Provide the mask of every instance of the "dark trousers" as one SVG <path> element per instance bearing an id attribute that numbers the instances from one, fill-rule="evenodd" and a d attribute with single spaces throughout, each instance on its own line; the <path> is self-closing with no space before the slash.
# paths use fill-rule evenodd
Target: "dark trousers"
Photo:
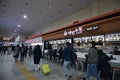
<path id="1" fill-rule="evenodd" d="M 24 60 L 24 54 L 21 54 L 20 59 L 21 62 L 25 61 Z"/>

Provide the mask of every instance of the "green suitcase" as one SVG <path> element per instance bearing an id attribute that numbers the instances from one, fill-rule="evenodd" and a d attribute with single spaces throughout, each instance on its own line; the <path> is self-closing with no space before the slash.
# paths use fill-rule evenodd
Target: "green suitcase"
<path id="1" fill-rule="evenodd" d="M 50 73 L 51 71 L 49 64 L 43 64 L 42 69 L 44 75 L 46 75 Z"/>

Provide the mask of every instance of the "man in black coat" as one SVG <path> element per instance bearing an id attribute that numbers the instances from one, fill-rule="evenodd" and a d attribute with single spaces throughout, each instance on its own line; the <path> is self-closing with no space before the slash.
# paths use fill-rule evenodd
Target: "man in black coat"
<path id="1" fill-rule="evenodd" d="M 42 58 L 42 52 L 39 45 L 37 45 L 33 51 L 34 58 L 35 70 L 39 70 L 40 68 L 39 64 L 40 62 L 40 58 Z"/>
<path id="2" fill-rule="evenodd" d="M 110 65 L 108 61 L 109 61 L 113 58 L 108 56 L 103 52 L 104 51 L 100 48 L 102 47 L 100 45 L 98 48 L 97 46 L 99 60 L 98 63 L 98 68 L 100 71 L 104 79 L 105 80 L 111 80 L 111 75 L 112 77 L 110 70 L 111 66 L 110 68 Z"/>

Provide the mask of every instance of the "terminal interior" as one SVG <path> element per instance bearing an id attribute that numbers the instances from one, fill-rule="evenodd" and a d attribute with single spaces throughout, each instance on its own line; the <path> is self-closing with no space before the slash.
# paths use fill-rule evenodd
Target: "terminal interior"
<path id="1" fill-rule="evenodd" d="M 120 80 L 120 0 L 0 0 L 0 80 L 100 80 L 96 78 L 96 74 L 91 74 L 90 79 L 87 79 L 88 70 L 89 62 L 88 63 L 90 51 L 89 43 L 94 42 L 94 47 L 97 52 L 98 61 L 96 66 L 98 74 L 102 80 Z M 70 71 L 73 73 L 70 77 L 64 68 L 65 60 L 63 57 L 63 53 L 65 54 L 66 44 L 70 42 L 70 47 L 72 50 L 72 56 L 71 59 L 76 59 L 70 61 Z M 38 64 L 36 65 L 34 60 L 36 59 L 34 50 L 36 49 L 38 45 L 41 52 L 41 56 Z M 49 74 L 45 75 L 42 66 L 46 64 L 49 66 L 50 70 Z M 109 58 L 109 60 L 106 60 L 105 57 L 99 55 L 99 48 L 103 54 Z M 25 52 L 22 58 L 22 50 L 23 44 Z M 36 69 L 38 65 L 39 69 Z M 73 54 L 75 54 L 75 58 L 74 56 Z M 67 56 L 70 57 L 70 55 Z"/>

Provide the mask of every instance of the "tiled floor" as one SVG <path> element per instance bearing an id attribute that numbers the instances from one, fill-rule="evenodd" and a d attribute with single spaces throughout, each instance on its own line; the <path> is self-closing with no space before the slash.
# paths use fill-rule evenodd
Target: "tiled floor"
<path id="1" fill-rule="evenodd" d="M 10 55 L 1 55 L 0 53 L 0 80 L 25 80 L 25 78 L 23 74 L 18 67 L 14 61 L 13 57 Z"/>
<path id="2" fill-rule="evenodd" d="M 22 64 L 26 67 L 31 74 L 37 79 L 35 80 L 66 80 L 66 77 L 62 66 L 55 63 L 52 63 L 43 59 L 41 59 L 41 64 L 39 65 L 43 66 L 41 65 L 47 63 L 50 65 L 51 69 L 51 73 L 48 75 L 46 75 L 42 74 L 42 70 L 38 71 L 35 71 L 34 68 L 33 59 L 28 57 L 27 57 Z M 4 55 L 0 54 L 0 80 L 26 80 L 25 76 L 24 75 L 21 71 L 18 66 L 14 61 L 14 59 L 11 53 L 11 55 L 6 55 L 8 54 Z M 81 77 L 83 77 L 83 73 L 80 72 L 82 71 L 78 71 L 72 68 L 71 68 L 73 75 L 73 76 L 71 80 L 82 80 Z"/>
<path id="3" fill-rule="evenodd" d="M 39 71 L 35 71 L 34 69 L 33 58 L 31 58 L 27 57 L 22 64 L 23 65 L 24 65 L 26 69 L 27 69 L 29 73 L 33 75 L 36 79 L 34 80 L 66 80 L 65 72 L 64 71 L 62 66 L 58 64 L 48 61 L 44 59 L 41 59 L 40 64 L 41 68 L 42 67 L 42 65 L 46 63 L 50 65 L 51 69 L 51 73 L 49 75 L 45 75 L 43 74 L 41 69 Z M 6 55 L 0 54 L 0 80 L 28 80 L 30 79 L 26 79 L 25 73 L 24 75 L 23 73 L 20 68 L 20 66 L 19 68 L 17 63 L 15 63 L 15 62 L 12 54 L 8 55 L 7 53 Z M 85 71 L 83 74 L 80 70 L 76 70 L 73 68 L 71 68 L 71 70 L 73 74 L 73 76 L 71 80 L 82 80 L 82 79 L 85 75 Z M 96 79 L 91 79 L 94 80 Z"/>

